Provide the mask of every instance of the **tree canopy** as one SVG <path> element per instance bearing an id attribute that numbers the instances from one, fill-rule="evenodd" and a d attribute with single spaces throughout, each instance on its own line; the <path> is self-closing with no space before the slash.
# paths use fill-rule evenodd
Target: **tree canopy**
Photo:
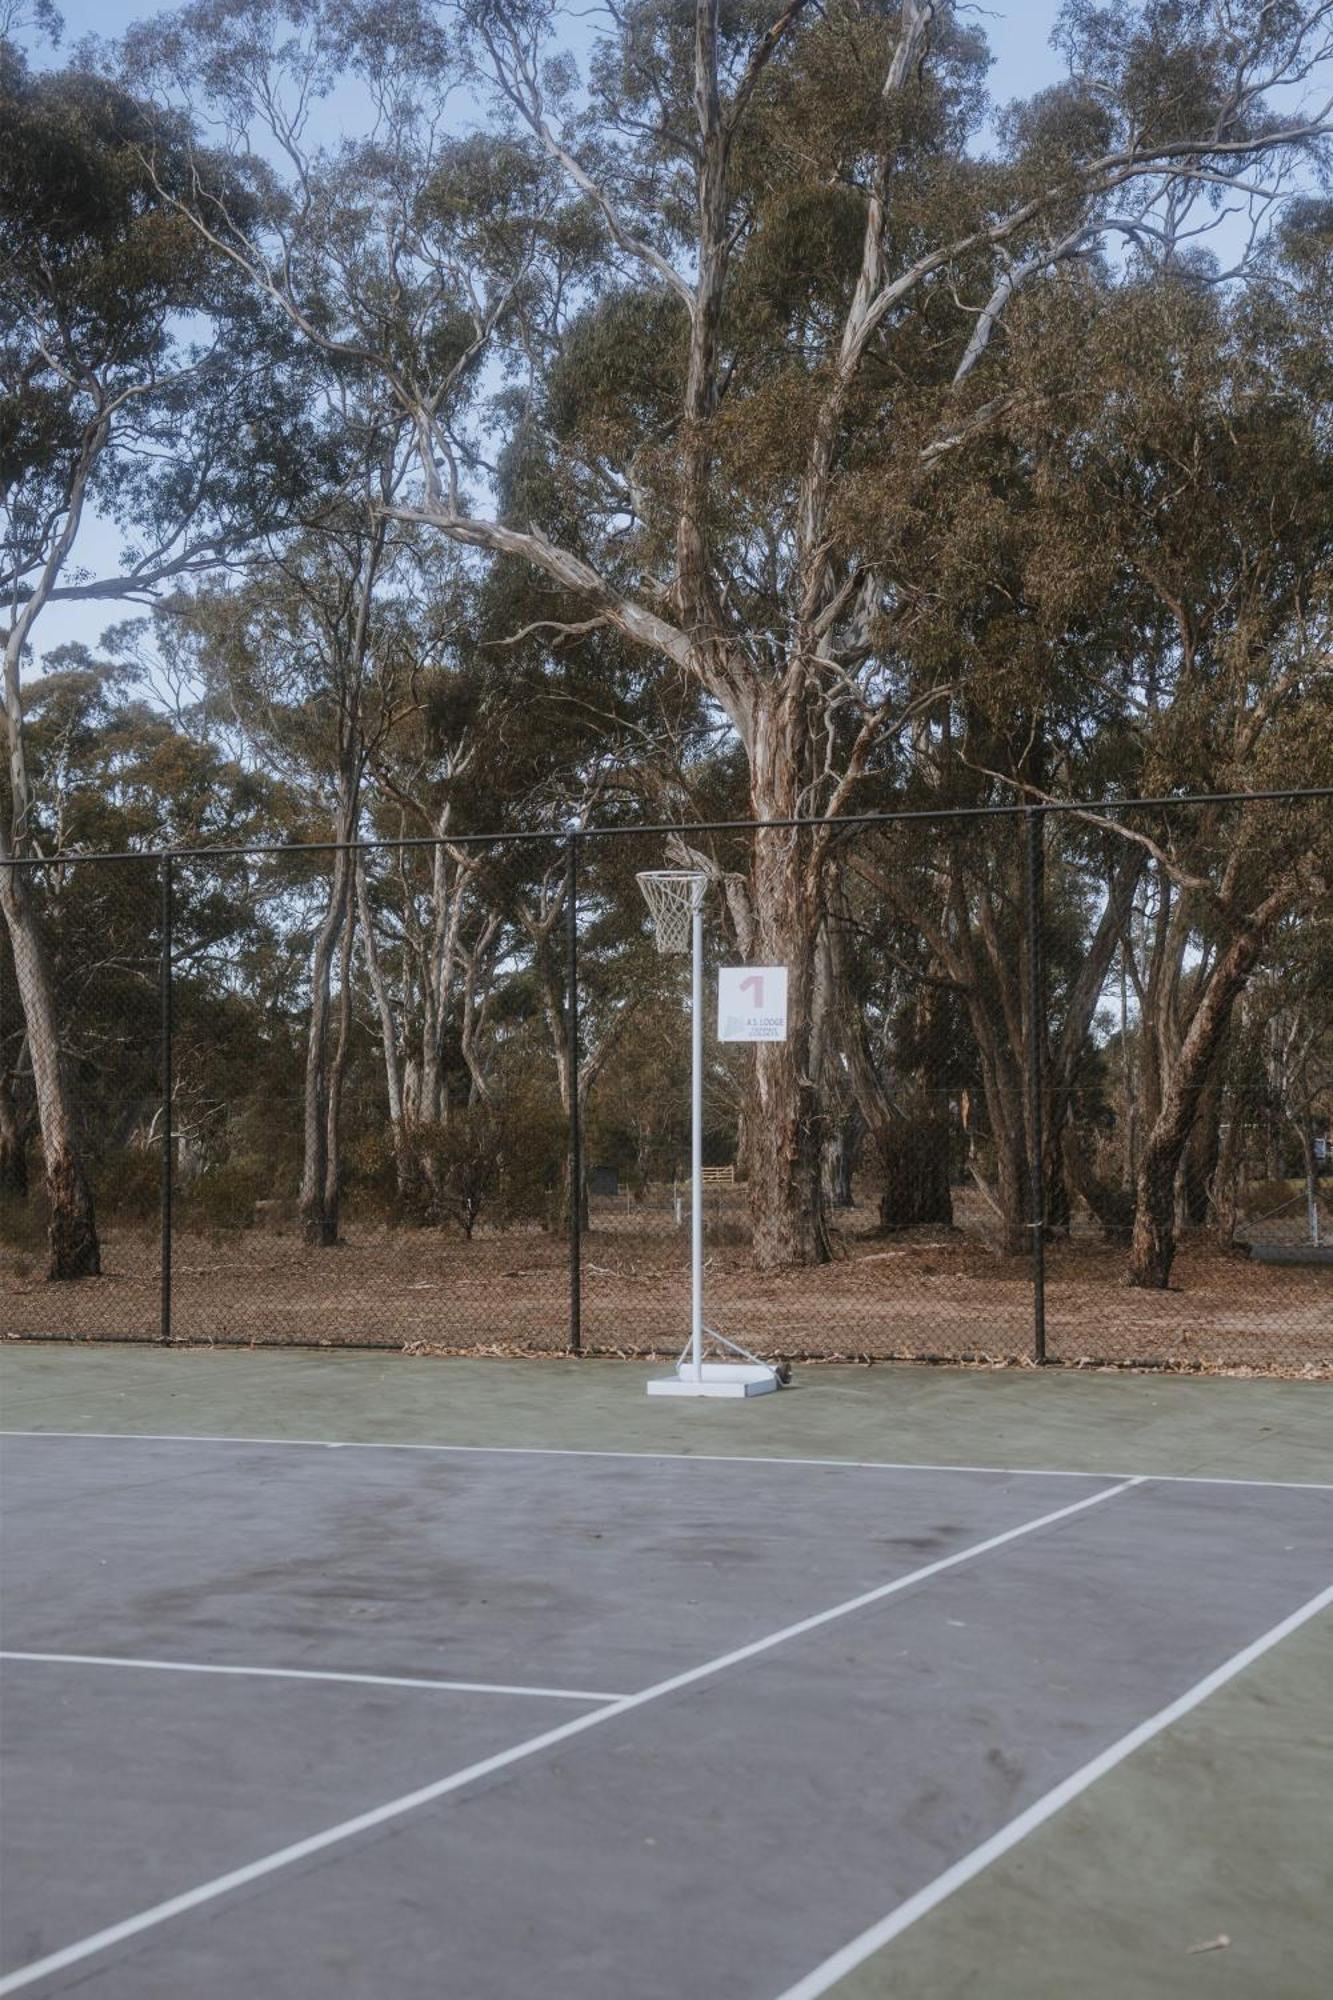
<path id="1" fill-rule="evenodd" d="M 753 820 L 754 833 L 682 838 L 675 850 L 709 874 L 731 948 L 791 974 L 790 1038 L 757 1048 L 727 1141 L 751 1188 L 754 1256 L 768 1269 L 833 1255 L 834 1155 L 880 1176 L 883 1226 L 947 1211 L 959 1172 L 985 1191 L 1008 1251 L 1081 1210 L 1130 1244 L 1135 1282 L 1166 1284 L 1199 1149 L 1222 1216 L 1220 1083 L 1244 1038 L 1249 992 L 1329 911 L 1327 809 L 1108 812 L 1105 802 L 1330 785 L 1330 112 L 1333 6 L 1065 5 L 1057 32 L 1063 79 L 1020 104 L 990 102 L 986 35 L 966 11 L 921 0 L 635 2 L 578 39 L 546 0 L 364 6 L 329 0 L 208 0 L 41 73 L 2 43 L 0 480 L 7 612 L 5 858 L 269 833 L 330 843 L 332 864 L 260 899 L 275 952 L 285 926 L 301 944 L 269 986 L 302 1050 L 300 1209 L 311 1241 L 338 1240 L 347 1090 L 382 1129 L 400 1199 L 468 1223 L 506 1182 L 518 1103 L 537 1127 L 604 1091 L 637 1158 L 671 1120 L 626 1108 L 669 999 L 630 880 L 639 844 L 587 843 L 581 905 L 587 982 L 584 1063 L 572 1059 L 563 966 L 571 827 Z M 6 1048 L 7 1129 L 40 1122 L 54 1206 L 80 1115 L 61 1077 L 46 914 L 11 868 L 4 906 L 25 1018 Z M 106 657 L 37 656 L 43 606 L 64 596 L 152 610 Z M 1073 807 L 1047 852 L 1044 1014 L 1034 1033 L 1023 808 Z M 82 569 L 78 541 L 92 510 L 118 527 L 125 552 L 114 576 Z M 904 818 L 852 836 L 858 814 L 1011 812 L 971 829 Z M 903 1131 L 935 1166 L 907 1188 Z M 96 812 L 74 772 L 101 773 Z"/>

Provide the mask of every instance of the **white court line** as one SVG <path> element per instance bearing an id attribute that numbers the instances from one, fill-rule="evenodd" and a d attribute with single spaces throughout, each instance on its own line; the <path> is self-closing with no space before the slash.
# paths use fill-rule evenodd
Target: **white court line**
<path id="1" fill-rule="evenodd" d="M 1333 1604 L 1333 1583 L 1176 1698 L 1055 1786 L 1036 1802 L 887 1915 L 779 1995 L 776 2000 L 817 2000 L 837 1983 L 991 1865 L 1150 1740 L 1195 1709 L 1280 1642 Z"/>
<path id="2" fill-rule="evenodd" d="M 339 1844 L 373 1830 L 593 1728 L 765 1654 L 782 1645 L 1113 1498 L 1143 1482 L 1133 1478 L 990 1537 L 772 1633 L 549 1730 L 458 1771 L 259 1858 L 105 1928 L 0 1978 L 1 1997 Z"/>
<path id="3" fill-rule="evenodd" d="M 405 1677 L 341 1671 L 287 1669 L 263 1666 L 62 1653 L 0 1650 L 0 1661 L 251 1677 L 296 1681 L 346 1683 L 373 1686 L 576 1701 L 584 1703 L 610 1703 L 624 1698 L 609 1692 L 420 1677 Z"/>
<path id="4" fill-rule="evenodd" d="M 723 1454 L 595 1448 L 500 1446 L 368 1439 L 360 1440 L 206 1434 L 186 1434 L 0 1429 L 0 1438 L 43 1438 L 181 1444 L 242 1445 L 250 1447 L 419 1452 L 481 1456 L 580 1458 L 747 1466 L 764 1465 L 867 1471 L 940 1473 L 1032 1478 L 1138 1480 L 1161 1484 L 1201 1484 L 1299 1491 L 1333 1491 L 1333 1481 L 1296 1481 L 1209 1475 L 1177 1475 L 1153 1472 L 1130 1473 L 1122 1469 L 1078 1469 L 741 1454 Z"/>

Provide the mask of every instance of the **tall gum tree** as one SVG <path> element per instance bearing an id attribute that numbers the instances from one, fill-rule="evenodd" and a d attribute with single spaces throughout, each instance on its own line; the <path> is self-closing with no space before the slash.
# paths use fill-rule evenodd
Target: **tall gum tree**
<path id="1" fill-rule="evenodd" d="M 269 538 L 248 555 L 243 574 L 168 605 L 161 623 L 172 652 L 202 686 L 207 710 L 236 724 L 257 766 L 280 778 L 307 806 L 303 837 L 333 843 L 327 883 L 311 946 L 299 1210 L 306 1241 L 325 1248 L 338 1242 L 341 1179 L 340 1105 L 350 1034 L 351 960 L 358 917 L 356 844 L 362 828 L 368 768 L 417 703 L 416 677 L 430 666 L 432 614 L 420 604 L 412 536 L 385 511 L 403 472 L 402 416 L 345 382 L 325 386 L 330 412 L 337 422 L 336 489 L 299 534 Z"/>
<path id="2" fill-rule="evenodd" d="M 5 783 L 0 804 L 0 907 L 12 951 L 37 1102 L 49 1213 L 49 1277 L 65 1280 L 98 1274 L 100 1257 L 92 1194 L 80 1147 L 78 1114 L 61 1056 L 62 1035 L 40 910 L 38 812 L 26 744 L 22 671 L 47 606 L 56 602 L 141 601 L 155 589 L 213 565 L 284 482 L 301 428 L 293 421 L 276 459 L 260 443 L 278 395 L 269 329 L 260 327 L 253 300 L 157 190 L 142 161 L 149 126 L 143 106 L 120 86 L 78 69 L 31 76 L 13 43 L 0 39 L 0 106 L 7 134 L 0 161 L 0 623 L 4 652 Z M 94 510 L 116 524 L 126 541 L 120 565 L 102 577 L 73 569 L 81 534 Z M 181 195 L 182 148 L 163 145 L 159 166 Z"/>
<path id="3" fill-rule="evenodd" d="M 938 2 L 667 8 L 654 1 L 617 12 L 579 91 L 551 9 L 475 0 L 458 40 L 429 6 L 396 14 L 392 50 L 382 17 L 302 8 L 296 45 L 279 10 L 255 4 L 187 12 L 147 56 L 162 77 L 211 79 L 224 127 L 274 126 L 275 68 L 292 86 L 277 134 L 290 157 L 301 151 L 301 106 L 339 66 L 374 76 L 381 143 L 398 144 L 400 165 L 329 204 L 315 197 L 303 156 L 266 259 L 255 258 L 216 198 L 193 204 L 194 221 L 308 337 L 378 354 L 417 424 L 421 489 L 401 510 L 466 546 L 526 561 L 565 599 L 695 681 L 742 747 L 752 815 L 775 826 L 754 839 L 746 886 L 749 950 L 790 967 L 790 1039 L 756 1051 L 751 1184 L 756 1259 L 769 1268 L 829 1254 L 821 1185 L 819 948 L 830 848 L 828 825 L 793 839 L 782 821 L 836 818 L 854 806 L 871 752 L 935 696 L 909 675 L 895 577 L 864 557 L 843 500 L 858 472 L 891 490 L 968 446 L 1013 394 L 998 333 L 1015 298 L 1045 284 L 1106 236 L 1176 238 L 1230 187 L 1260 207 L 1280 193 L 1291 160 L 1328 132 L 1328 107 L 1301 90 L 1333 48 L 1333 6 L 1268 7 L 1220 25 L 1208 9 L 1072 5 L 1062 18 L 1069 81 L 1006 121 L 1000 153 L 981 156 L 983 43 Z M 532 171 L 508 177 L 501 219 L 460 230 L 456 199 L 445 253 L 423 234 L 417 165 L 411 119 L 459 86 L 491 92 L 499 138 L 462 179 L 521 154 Z M 552 455 L 577 504 L 579 533 L 491 509 L 479 430 L 462 422 L 480 394 L 476 355 L 502 350 L 527 390 L 511 398 L 512 428 Z M 582 420 L 563 429 L 547 393 L 571 338 L 616 311 L 637 336 L 603 402 L 585 381 Z M 467 329 L 433 366 L 428 329 L 445 296 Z M 596 271 L 569 245 L 597 237 Z M 397 318 L 388 338 L 382 304 L 391 291 Z M 353 208 L 360 253 L 347 254 Z"/>
<path id="4" fill-rule="evenodd" d="M 1327 804 L 1245 805 L 1245 793 L 1331 783 L 1329 687 L 1333 515 L 1326 417 L 1330 373 L 1328 211 L 1320 204 L 1292 211 L 1243 299 L 1228 305 L 1186 278 L 1128 302 L 1097 347 L 1099 390 L 1066 460 L 1066 507 L 1116 550 L 1122 591 L 1137 609 L 1137 637 L 1126 653 L 1126 697 L 1116 731 L 1132 786 L 1147 795 L 1241 794 L 1097 827 L 1142 860 L 1137 920 L 1118 925 L 1121 959 L 1139 1007 L 1137 1110 L 1143 1129 L 1134 1164 L 1130 1283 L 1156 1289 L 1169 1283 L 1177 1245 L 1177 1211 L 1197 1203 L 1212 1170 L 1222 1059 L 1236 1007 L 1251 980 L 1329 907 L 1331 884 Z"/>

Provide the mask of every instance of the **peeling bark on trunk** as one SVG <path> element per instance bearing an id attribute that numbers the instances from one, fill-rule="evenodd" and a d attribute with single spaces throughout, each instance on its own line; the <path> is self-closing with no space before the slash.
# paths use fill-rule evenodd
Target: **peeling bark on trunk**
<path id="1" fill-rule="evenodd" d="M 823 1119 L 815 1090 L 802 1079 L 796 1054 L 783 1044 L 758 1044 L 755 1053 L 755 1088 L 759 1114 L 752 1127 L 749 1142 L 750 1200 L 755 1268 L 764 1272 L 828 1262 L 831 1254 L 821 1175 Z"/>
<path id="2" fill-rule="evenodd" d="M 61 1062 L 59 1029 L 50 970 L 28 884 L 21 869 L 0 865 L 0 904 L 9 934 L 34 1080 L 50 1217 L 48 1279 L 60 1281 L 100 1275 L 100 1253 L 92 1195 L 75 1137 L 75 1120 Z"/>
<path id="3" fill-rule="evenodd" d="M 355 872 L 355 894 L 366 967 L 379 1018 L 384 1074 L 397 1189 L 400 1199 L 410 1196 L 416 1177 L 406 1129 L 403 1081 L 399 1061 L 397 1031 L 392 1002 L 379 955 L 363 868 L 358 863 Z"/>
<path id="4" fill-rule="evenodd" d="M 754 1045 L 754 1103 L 746 1139 L 754 1263 L 760 1272 L 826 1263 L 832 1258 L 822 1172 L 826 1120 L 818 1088 L 818 1039 L 828 1023 L 818 1016 L 828 1007 L 827 982 L 815 980 L 822 902 L 818 867 L 812 867 L 809 846 L 796 831 L 777 829 L 755 833 L 750 886 L 756 962 L 788 967 L 788 1036 L 785 1042 Z M 799 764 L 788 741 L 770 745 L 783 785 L 758 792 L 755 817 L 773 819 L 790 816 L 792 801 L 787 794 Z"/>
<path id="5" fill-rule="evenodd" d="M 100 1276 L 100 1246 L 96 1235 L 92 1196 L 80 1156 L 72 1147 L 60 1148 L 46 1163 L 46 1191 L 50 1209 L 48 1278 L 61 1279 Z"/>
<path id="6" fill-rule="evenodd" d="M 1257 922 L 1239 933 L 1219 958 L 1197 1007 L 1170 1075 L 1163 1080 L 1158 1114 L 1146 1138 L 1139 1168 L 1128 1280 L 1132 1287 L 1166 1289 L 1176 1250 L 1175 1213 L 1176 1175 L 1199 1109 L 1199 1104 L 1230 1022 L 1232 1010 L 1257 961 L 1268 926 Z"/>

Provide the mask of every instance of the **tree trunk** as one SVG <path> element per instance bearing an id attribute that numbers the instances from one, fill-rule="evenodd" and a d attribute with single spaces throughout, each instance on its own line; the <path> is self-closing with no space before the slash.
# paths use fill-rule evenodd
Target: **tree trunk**
<path id="1" fill-rule="evenodd" d="M 1256 925 L 1240 932 L 1221 955 L 1201 996 L 1170 1074 L 1163 1078 L 1158 1113 L 1144 1143 L 1136 1189 L 1136 1207 L 1129 1262 L 1128 1282 L 1137 1288 L 1166 1289 L 1176 1250 L 1175 1219 L 1175 1189 L 1177 1172 L 1237 998 L 1243 990 L 1259 954 L 1267 926 Z"/>
<path id="2" fill-rule="evenodd" d="M 857 1143 L 869 1135 L 881 1175 L 880 1226 L 887 1231 L 923 1223 L 952 1228 L 949 1119 L 919 1082 L 904 1084 L 877 1061 L 867 1023 L 850 989 L 842 940 L 847 911 L 840 907 L 826 914 L 824 939 L 828 949 L 828 971 L 836 1036 L 827 1038 L 851 1093 L 852 1105 L 842 1124 L 855 1120 Z"/>
<path id="3" fill-rule="evenodd" d="M 822 1175 L 825 1117 L 819 1091 L 819 1041 L 831 995 L 827 977 L 816 978 L 820 928 L 824 907 L 822 867 L 812 859 L 810 835 L 779 827 L 754 832 L 749 890 L 755 962 L 788 968 L 788 1029 L 786 1041 L 754 1044 L 754 1101 L 746 1139 L 754 1266 L 761 1272 L 826 1263 L 832 1255 Z M 793 817 L 800 760 L 799 729 L 764 709 L 757 722 L 751 751 L 752 807 L 757 820 Z"/>
<path id="4" fill-rule="evenodd" d="M 1244 1126 L 1238 1102 L 1232 1102 L 1230 1116 L 1221 1135 L 1218 1161 L 1213 1180 L 1211 1216 L 1213 1230 L 1219 1244 L 1229 1250 L 1233 1245 L 1237 1223 L 1238 1181 L 1244 1154 Z"/>
<path id="5" fill-rule="evenodd" d="M 1217 1081 L 1210 1081 L 1203 1089 L 1194 1123 L 1182 1157 L 1180 1176 L 1180 1209 L 1182 1226 L 1189 1228 L 1202 1228 L 1209 1219 L 1210 1204 L 1220 1153 L 1220 1124 L 1222 1093 Z"/>
<path id="6" fill-rule="evenodd" d="M 1068 1183 L 1084 1202 L 1101 1227 L 1104 1241 L 1127 1245 L 1131 1238 L 1135 1204 L 1132 1188 L 1104 1181 L 1097 1175 L 1090 1157 L 1089 1135 L 1073 1123 L 1065 1125 L 1062 1136 L 1062 1150 Z"/>
<path id="7" fill-rule="evenodd" d="M 573 1172 L 572 1152 L 567 1151 L 564 1157 L 561 1174 L 561 1188 L 558 1227 L 561 1234 L 568 1235 L 570 1220 L 570 1190 Z M 580 1234 L 587 1234 L 590 1228 L 590 1213 L 588 1171 L 585 1161 L 580 1181 L 579 1196 L 579 1222 Z"/>
<path id="8" fill-rule="evenodd" d="M 752 1133 L 752 1119 L 743 1102 L 736 1110 L 736 1138 L 735 1171 L 736 1181 L 748 1187 L 750 1172 L 750 1145 Z"/>
<path id="9" fill-rule="evenodd" d="M 28 1179 L 26 1149 L 15 1100 L 11 1074 L 0 1071 L 0 1198 L 24 1199 L 28 1192 Z"/>
<path id="10" fill-rule="evenodd" d="M 1031 1252 L 1029 1229 L 1032 1206 L 1031 1172 L 1023 1139 L 1024 1128 L 1020 1118 L 1009 1121 L 1005 1136 L 997 1140 L 996 1151 L 997 1192 L 1003 1216 L 1003 1252 L 1008 1257 L 1023 1257 Z"/>
<path id="11" fill-rule="evenodd" d="M 352 1019 L 351 967 L 355 932 L 355 908 L 350 899 L 341 942 L 339 963 L 338 1034 L 329 1072 L 327 1096 L 321 1243 L 327 1248 L 337 1244 L 339 1236 L 341 1186 L 341 1102 L 350 1046 Z"/>
<path id="12" fill-rule="evenodd" d="M 825 1162 L 825 1178 L 826 1198 L 833 1207 L 850 1211 L 855 1205 L 853 1180 L 855 1168 L 865 1131 L 865 1123 L 856 1105 L 852 1104 L 834 1122 L 826 1145 Z"/>
<path id="13" fill-rule="evenodd" d="M 100 1254 L 92 1196 L 75 1137 L 75 1119 L 60 1057 L 60 1039 L 51 972 L 41 936 L 39 922 L 23 869 L 0 864 L 0 906 L 8 928 L 31 1061 L 44 1159 L 46 1192 L 50 1212 L 48 1278 L 61 1281 L 100 1275 Z"/>
<path id="14" fill-rule="evenodd" d="M 984 995 L 974 983 L 967 988 L 966 999 L 980 1064 L 983 1096 L 995 1157 L 995 1194 L 1001 1214 L 1003 1254 L 1014 1257 L 1025 1255 L 1030 1249 L 1027 1226 L 1031 1213 L 1031 1177 L 1027 1149 L 1025 1074 L 1019 1062 L 997 1030 L 998 1025 Z"/>
<path id="15" fill-rule="evenodd" d="M 1093 1024 L 1117 948 L 1121 957 L 1121 1033 L 1125 1030 L 1124 959 L 1122 942 L 1131 919 L 1134 897 L 1146 866 L 1146 854 L 1131 844 L 1107 864 L 1105 905 L 1069 987 L 1064 1019 L 1045 1054 L 1043 1104 L 1043 1175 L 1046 1234 L 1069 1233 L 1072 1222 L 1071 1186 L 1070 1167 L 1092 1174 L 1085 1152 L 1067 1150 L 1063 1139 L 1076 1113 L 1079 1077 Z M 1024 1075 L 1025 1090 L 1030 1090 L 1030 1080 Z"/>
<path id="16" fill-rule="evenodd" d="M 449 1123 L 450 1111 L 446 1056 L 447 1037 L 455 998 L 455 986 L 464 903 L 465 867 L 452 861 L 443 840 L 443 821 L 436 826 L 441 838 L 432 855 L 431 923 L 423 972 L 423 1007 L 417 1119 L 422 1124 L 444 1126 Z"/>
<path id="17" fill-rule="evenodd" d="M 341 845 L 336 852 L 329 900 L 312 953 L 310 1020 L 305 1077 L 303 1135 L 303 1167 L 299 1206 L 304 1238 L 308 1244 L 327 1247 L 336 1241 L 336 1214 L 331 1221 L 326 1208 L 329 1160 L 329 1074 L 332 968 L 349 910 L 351 887 L 351 858 Z M 346 821 L 339 815 L 337 838 L 341 843 L 350 837 Z"/>
<path id="18" fill-rule="evenodd" d="M 400 1199 L 409 1196 L 415 1184 L 414 1164 L 408 1140 L 403 1081 L 400 1069 L 395 1017 L 391 998 L 379 955 L 364 873 L 358 861 L 355 871 L 355 892 L 362 944 L 369 980 L 379 1019 L 386 1092 L 397 1189 Z"/>
<path id="19" fill-rule="evenodd" d="M 925 1225 L 952 1227 L 953 1215 L 950 1176 L 950 1136 L 948 1118 L 930 1105 L 907 1105 L 903 1116 L 884 1130 L 879 1141 L 882 1187 L 880 1203 L 880 1225 L 886 1231 Z"/>
<path id="20" fill-rule="evenodd" d="M 1001 1216 L 1003 1254 L 1018 1257 L 1030 1251 L 1028 1231 L 1032 1196 L 1028 1141 L 1031 1094 L 1028 1073 L 1027 1007 L 1024 974 L 1026 944 L 1002 918 L 1006 900 L 1017 907 L 1020 851 L 1015 844 L 1006 854 L 997 848 L 996 865 L 1011 872 L 1011 893 L 996 895 L 1004 876 L 969 883 L 964 849 L 953 849 L 948 888 L 949 932 L 937 938 L 941 958 L 963 994 L 978 1057 L 987 1122 L 995 1153 L 995 1197 Z"/>
<path id="21" fill-rule="evenodd" d="M 1068 1238 L 1071 1232 L 1072 1216 L 1071 1186 L 1067 1173 L 1062 1137 L 1068 1112 L 1062 1109 L 1053 1113 L 1043 1127 L 1043 1170 L 1045 1234 L 1047 1241 L 1057 1235 Z M 1052 1092 L 1044 1094 L 1044 1110 L 1051 1112 Z"/>

